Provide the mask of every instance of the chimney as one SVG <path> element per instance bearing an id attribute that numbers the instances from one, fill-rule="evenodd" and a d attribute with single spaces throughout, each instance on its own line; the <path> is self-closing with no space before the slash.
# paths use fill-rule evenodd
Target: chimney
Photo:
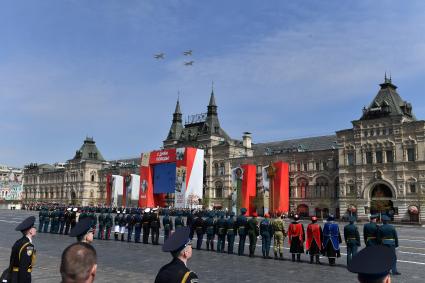
<path id="1" fill-rule="evenodd" d="M 244 132 L 243 135 L 243 146 L 248 149 L 251 149 L 252 138 L 251 137 L 251 133 L 247 132 Z"/>

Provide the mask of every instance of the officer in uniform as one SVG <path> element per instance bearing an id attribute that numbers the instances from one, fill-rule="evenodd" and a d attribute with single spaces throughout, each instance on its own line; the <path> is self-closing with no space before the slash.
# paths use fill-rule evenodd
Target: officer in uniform
<path id="1" fill-rule="evenodd" d="M 121 241 L 124 241 L 126 226 L 127 222 L 126 224 L 125 210 L 124 209 L 120 215 L 119 222 L 119 232 Z"/>
<path id="2" fill-rule="evenodd" d="M 314 259 L 316 260 L 316 264 L 320 264 L 320 255 L 322 250 L 323 234 L 322 229 L 318 223 L 317 225 L 317 218 L 318 217 L 314 216 L 310 218 L 312 222 L 307 226 L 306 237 L 306 253 L 310 254 L 310 264 L 314 263 Z"/>
<path id="3" fill-rule="evenodd" d="M 248 220 L 247 225 L 247 232 L 249 239 L 249 257 L 254 257 L 257 240 L 257 238 L 259 235 L 259 230 L 257 216 L 258 216 L 256 212 L 253 212 L 252 217 Z"/>
<path id="4" fill-rule="evenodd" d="M 377 237 L 381 240 L 381 244 L 389 248 L 393 251 L 393 252 L 396 257 L 396 250 L 395 250 L 398 246 L 398 238 L 397 233 L 393 225 L 387 223 L 391 220 L 389 216 L 385 215 L 382 216 L 383 225 L 381 225 L 378 233 L 379 237 Z M 402 274 L 398 272 L 397 267 L 397 256 L 396 259 L 393 264 L 391 268 L 392 274 L 394 275 L 398 275 Z"/>
<path id="5" fill-rule="evenodd" d="M 162 248 L 163 252 L 170 252 L 173 258 L 171 262 L 161 268 L 158 273 L 155 279 L 155 283 L 194 283 L 198 282 L 198 278 L 196 274 L 192 271 L 187 268 L 187 261 L 191 258 L 192 254 L 192 250 L 190 238 L 190 227 L 180 227 L 182 228 L 177 228 L 174 234 L 172 234 L 164 244 Z"/>
<path id="6" fill-rule="evenodd" d="M 142 241 L 140 241 L 142 225 L 142 219 L 139 208 L 138 210 L 137 208 L 134 216 L 135 228 L 135 241 L 136 243 L 140 243 Z"/>
<path id="7" fill-rule="evenodd" d="M 98 239 L 104 240 L 104 235 L 105 219 L 104 210 L 102 207 L 101 212 L 98 217 Z"/>
<path id="8" fill-rule="evenodd" d="M 65 217 L 66 209 L 63 207 L 62 207 L 59 212 L 59 224 L 60 222 L 59 234 L 63 234 L 64 229 L 65 225 L 65 219 L 66 221 Z"/>
<path id="9" fill-rule="evenodd" d="M 76 237 L 78 242 L 82 242 L 90 244 L 93 242 L 94 236 L 94 230 L 92 226 L 92 219 L 89 217 L 87 217 L 77 223 L 76 226 L 72 229 L 70 233 L 70 237 Z"/>
<path id="10" fill-rule="evenodd" d="M 48 233 L 49 224 L 51 220 L 51 210 L 50 212 L 48 208 L 46 208 L 45 212 L 44 223 L 44 227 L 43 231 L 44 233 Z"/>
<path id="11" fill-rule="evenodd" d="M 134 211 L 129 209 L 129 213 L 127 213 L 126 218 L 127 236 L 127 242 L 131 242 L 131 239 L 133 232 L 135 221 Z"/>
<path id="12" fill-rule="evenodd" d="M 182 213 L 181 211 L 177 211 L 177 216 L 174 220 L 174 225 L 175 229 L 179 228 L 184 226 L 183 218 L 182 217 Z"/>
<path id="13" fill-rule="evenodd" d="M 111 210 L 109 207 L 108 212 L 105 217 L 105 232 L 104 239 L 109 241 L 111 233 L 111 229 L 113 225 L 113 220 L 111 214 Z"/>
<path id="14" fill-rule="evenodd" d="M 194 211 L 192 210 L 191 209 L 188 213 L 186 221 L 186 225 L 190 228 L 190 234 L 189 236 L 191 240 L 193 239 L 194 231 L 194 229 L 193 224 L 195 219 L 194 215 Z"/>
<path id="15" fill-rule="evenodd" d="M 304 242 L 305 238 L 304 227 L 302 223 L 298 223 L 300 218 L 298 214 L 293 215 L 293 220 L 290 224 L 288 228 L 288 240 L 290 248 L 290 252 L 292 255 L 292 261 L 295 262 L 295 254 L 297 258 L 297 262 L 301 262 L 301 258 L 300 257 L 301 253 L 304 253 Z"/>
<path id="16" fill-rule="evenodd" d="M 360 242 L 360 235 L 357 226 L 353 223 L 355 222 L 355 218 L 354 216 L 350 216 L 349 220 L 349 224 L 347 224 L 344 228 L 344 238 L 347 248 L 347 266 L 349 265 L 351 260 L 352 260 L 352 257 L 356 255 L 358 247 L 360 247 L 361 243 Z"/>
<path id="17" fill-rule="evenodd" d="M 196 249 L 199 250 L 201 249 L 202 244 L 204 235 L 206 230 L 205 223 L 200 212 L 198 212 L 197 217 L 194 221 L 193 226 L 193 227 L 196 232 L 197 238 L 197 242 Z"/>
<path id="18" fill-rule="evenodd" d="M 78 208 L 73 208 L 71 216 L 71 229 L 74 228 L 77 222 L 77 216 Z"/>
<path id="19" fill-rule="evenodd" d="M 39 227 L 38 232 L 43 232 L 44 216 L 44 209 L 42 209 L 44 208 L 40 209 L 39 214 Z"/>
<path id="20" fill-rule="evenodd" d="M 71 222 L 72 208 L 71 207 L 67 208 L 67 209 L 65 213 L 65 228 L 64 235 L 68 235 L 68 234 L 70 230 Z"/>
<path id="21" fill-rule="evenodd" d="M 272 236 L 273 238 L 273 227 L 270 220 L 270 216 L 267 212 L 264 216 L 265 217 L 260 223 L 260 234 L 262 238 L 262 254 L 264 259 L 268 259 L 272 257 L 269 256 L 271 241 Z"/>
<path id="22" fill-rule="evenodd" d="M 238 216 L 236 223 L 238 233 L 239 237 L 238 254 L 239 256 L 244 255 L 244 251 L 245 243 L 247 232 L 247 219 L 245 215 L 247 211 L 247 209 L 246 208 L 242 208 L 240 209 L 241 215 Z"/>
<path id="23" fill-rule="evenodd" d="M 12 248 L 10 259 L 9 274 L 6 282 L 17 283 L 31 283 L 31 273 L 35 263 L 36 257 L 36 252 L 34 246 L 32 242 L 33 238 L 36 234 L 37 230 L 34 226 L 35 220 L 35 216 L 31 216 L 27 218 L 15 228 L 16 231 L 20 231 L 23 235 L 20 239 L 16 241 Z"/>
<path id="24" fill-rule="evenodd" d="M 151 236 L 151 240 L 153 245 L 158 245 L 159 243 L 160 224 L 160 221 L 158 212 L 158 208 L 153 208 L 151 214 L 150 218 Z"/>
<path id="25" fill-rule="evenodd" d="M 228 254 L 233 254 L 234 243 L 235 239 L 235 234 L 237 229 L 236 224 L 236 222 L 234 218 L 235 215 L 234 212 L 231 212 L 229 217 L 226 222 L 227 241 L 228 243 Z"/>
<path id="26" fill-rule="evenodd" d="M 213 212 L 208 213 L 208 217 L 205 222 L 207 238 L 206 242 L 207 250 L 209 251 L 211 248 L 211 251 L 214 251 L 214 239 L 216 227 L 215 224 L 216 224 L 213 217 Z"/>
<path id="27" fill-rule="evenodd" d="M 364 241 L 366 246 L 372 246 L 377 245 L 379 244 L 378 233 L 379 227 L 376 223 L 378 216 L 379 215 L 371 215 L 370 218 L 370 222 L 364 225 L 363 230 Z"/>
<path id="28" fill-rule="evenodd" d="M 357 254 L 353 258 L 348 266 L 348 271 L 358 274 L 358 282 L 374 282 L 391 283 L 390 272 L 393 265 L 396 260 L 395 254 L 393 250 L 381 245 L 375 245 L 373 246 L 369 246 L 363 249 Z"/>
<path id="29" fill-rule="evenodd" d="M 224 252 L 225 243 L 226 233 L 226 221 L 224 218 L 224 212 L 220 212 L 220 217 L 217 221 L 216 228 L 217 226 L 217 234 L 218 238 L 217 243 L 217 252 L 220 253 Z"/>
<path id="30" fill-rule="evenodd" d="M 94 236 L 96 233 L 97 219 L 96 215 L 95 210 L 94 208 L 90 208 L 90 213 L 86 216 L 91 219 L 91 224 L 93 231 Z"/>
<path id="31" fill-rule="evenodd" d="M 340 253 L 340 249 L 339 245 L 342 241 L 340 233 L 338 224 L 334 222 L 334 216 L 330 215 L 327 219 L 327 221 L 324 226 L 323 231 L 323 251 L 324 255 L 328 257 L 329 263 L 332 267 L 335 263 L 336 258 L 341 256 Z"/>
<path id="32" fill-rule="evenodd" d="M 51 233 L 57 234 L 59 230 L 59 225 L 60 213 L 58 208 L 55 208 L 53 212 L 53 216 L 52 225 Z"/>
<path id="33" fill-rule="evenodd" d="M 164 216 L 162 220 L 163 225 L 164 229 L 164 242 L 168 239 L 170 235 L 172 230 L 173 230 L 173 224 L 171 218 L 170 218 L 168 209 L 165 209 L 164 212 Z"/>
<path id="34" fill-rule="evenodd" d="M 283 249 L 284 239 L 286 236 L 286 234 L 284 226 L 283 215 L 281 215 L 280 218 L 277 218 L 272 221 L 272 225 L 274 233 L 274 259 L 277 260 L 279 259 L 278 256 L 278 252 L 281 260 L 283 260 Z"/>
<path id="35" fill-rule="evenodd" d="M 150 208 L 146 208 L 142 217 L 142 221 L 143 237 L 143 242 L 144 244 L 148 244 L 149 240 L 150 226 Z"/>

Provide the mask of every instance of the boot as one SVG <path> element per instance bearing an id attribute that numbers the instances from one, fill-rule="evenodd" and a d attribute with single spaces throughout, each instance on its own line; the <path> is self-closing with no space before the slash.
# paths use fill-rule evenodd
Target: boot
<path id="1" fill-rule="evenodd" d="M 118 241 L 118 232 L 117 234 L 115 231 L 114 236 L 115 241 Z"/>
<path id="2" fill-rule="evenodd" d="M 297 254 L 297 262 L 301 262 L 300 258 L 300 254 Z"/>
<path id="3" fill-rule="evenodd" d="M 313 264 L 314 256 L 312 255 L 310 255 L 310 262 L 308 263 Z"/>
<path id="4" fill-rule="evenodd" d="M 320 255 L 316 255 L 316 264 L 321 264 L 320 259 Z"/>
<path id="5" fill-rule="evenodd" d="M 295 262 L 295 254 L 292 254 L 292 261 Z"/>
<path id="6" fill-rule="evenodd" d="M 121 241 L 124 241 L 124 234 L 121 234 Z"/>
<path id="7" fill-rule="evenodd" d="M 274 254 L 274 259 L 277 260 L 278 260 L 278 257 L 276 251 Z"/>
<path id="8" fill-rule="evenodd" d="M 283 253 L 280 253 L 280 260 L 284 260 L 283 255 Z"/>

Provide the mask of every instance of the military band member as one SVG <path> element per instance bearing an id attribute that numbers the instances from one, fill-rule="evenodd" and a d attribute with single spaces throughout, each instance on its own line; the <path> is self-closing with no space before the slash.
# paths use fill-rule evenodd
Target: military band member
<path id="1" fill-rule="evenodd" d="M 297 262 L 301 262 L 300 254 L 304 253 L 304 242 L 305 238 L 304 227 L 302 223 L 298 223 L 300 218 L 298 214 L 293 215 L 293 220 L 290 224 L 288 228 L 288 240 L 290 248 L 290 252 L 292 255 L 292 261 L 295 262 L 295 255 L 297 259 Z"/>
<path id="2" fill-rule="evenodd" d="M 44 222 L 44 226 L 43 231 L 44 233 L 48 233 L 49 224 L 51 220 L 51 213 L 47 207 L 45 211 Z"/>
<path id="3" fill-rule="evenodd" d="M 264 259 L 268 259 L 272 257 L 269 256 L 271 241 L 272 236 L 273 238 L 273 227 L 270 220 L 270 214 L 266 213 L 264 216 L 264 218 L 260 223 L 260 233 L 262 240 L 262 254 Z"/>
<path id="4" fill-rule="evenodd" d="M 34 226 L 35 218 L 36 217 L 32 216 L 27 218 L 15 228 L 16 231 L 20 231 L 23 235 L 20 239 L 16 241 L 12 248 L 10 259 L 9 274 L 10 280 L 5 282 L 18 283 L 31 283 L 31 273 L 35 263 L 36 257 L 36 252 L 34 246 L 32 242 L 35 235 L 37 231 Z"/>
<path id="5" fill-rule="evenodd" d="M 394 249 L 398 248 L 398 236 L 394 226 L 388 223 L 391 220 L 389 216 L 385 215 L 382 216 L 383 225 L 380 226 L 379 231 L 379 239 L 381 240 L 381 244 L 391 249 L 396 257 L 391 269 L 393 275 L 398 275 L 402 274 L 397 270 L 397 261 L 396 250 Z"/>
<path id="6" fill-rule="evenodd" d="M 242 208 L 240 209 L 241 215 L 239 215 L 236 222 L 237 222 L 237 231 L 239 236 L 238 255 L 240 256 L 244 255 L 245 242 L 247 233 L 247 219 L 245 215 L 247 211 L 247 209 L 246 208 Z"/>
<path id="7" fill-rule="evenodd" d="M 76 237 L 78 242 L 82 242 L 90 244 L 93 242 L 94 236 L 94 230 L 92 226 L 92 219 L 89 217 L 85 217 L 87 218 L 83 218 L 83 220 L 79 221 L 76 225 L 71 231 L 70 233 L 70 237 Z"/>
<path id="8" fill-rule="evenodd" d="M 206 228 L 205 226 L 205 222 L 202 217 L 201 213 L 200 212 L 197 214 L 197 218 L 194 221 L 193 225 L 193 229 L 195 230 L 197 237 L 197 242 L 196 249 L 199 250 L 200 250 L 202 245 L 203 239 L 205 232 Z"/>
<path id="9" fill-rule="evenodd" d="M 349 265 L 352 259 L 352 257 L 356 255 L 358 247 L 360 247 L 361 243 L 360 242 L 360 235 L 357 227 L 354 223 L 356 218 L 352 215 L 349 219 L 349 224 L 344 227 L 344 238 L 347 248 L 347 266 Z"/>
<path id="10" fill-rule="evenodd" d="M 274 259 L 276 260 L 280 259 L 283 260 L 283 250 L 284 238 L 286 237 L 286 233 L 284 225 L 284 218 L 283 214 L 279 217 L 281 218 L 278 217 L 272 221 L 272 225 L 274 233 Z M 278 257 L 278 252 L 279 254 L 279 259 Z"/>
<path id="11" fill-rule="evenodd" d="M 121 215 L 121 211 L 118 210 L 116 215 L 114 219 L 114 237 L 115 241 L 118 241 L 119 239 L 120 227 L 120 223 L 119 225 L 122 216 Z"/>
<path id="12" fill-rule="evenodd" d="M 190 210 L 187 216 L 186 220 L 186 224 L 190 229 L 190 234 L 189 236 L 191 240 L 193 239 L 194 231 L 194 229 L 193 224 L 195 219 L 194 215 L 193 210 Z"/>
<path id="13" fill-rule="evenodd" d="M 113 226 L 113 221 L 111 213 L 111 209 L 109 207 L 108 212 L 105 217 L 105 230 L 104 239 L 106 240 L 110 240 L 111 230 Z"/>
<path id="14" fill-rule="evenodd" d="M 53 212 L 52 229 L 51 233 L 57 234 L 59 230 L 59 225 L 60 213 L 58 208 L 55 208 Z"/>
<path id="15" fill-rule="evenodd" d="M 247 225 L 247 232 L 249 239 L 249 257 L 254 257 L 257 240 L 257 239 L 259 235 L 259 230 L 257 216 L 258 216 L 256 212 L 252 212 L 252 217 L 248 220 Z"/>
<path id="16" fill-rule="evenodd" d="M 143 215 L 142 220 L 143 238 L 143 242 L 144 244 L 148 244 L 149 240 L 150 226 L 150 208 L 146 208 Z"/>
<path id="17" fill-rule="evenodd" d="M 120 214 L 119 223 L 119 230 L 120 240 L 123 241 L 124 241 L 125 236 L 126 224 L 125 210 Z"/>
<path id="18" fill-rule="evenodd" d="M 378 233 L 379 227 L 376 222 L 378 217 L 378 215 L 371 215 L 370 218 L 370 222 L 366 224 L 364 224 L 363 229 L 363 233 L 365 245 L 368 246 L 378 245 L 379 244 Z"/>
<path id="19" fill-rule="evenodd" d="M 226 228 L 228 247 L 228 254 L 233 254 L 234 244 L 236 232 L 237 231 L 236 222 L 234 218 L 235 215 L 234 212 L 231 212 L 229 217 L 226 222 Z"/>
<path id="20" fill-rule="evenodd" d="M 217 221 L 216 226 L 218 239 L 217 242 L 217 252 L 220 253 L 224 252 L 225 243 L 226 233 L 226 221 L 224 218 L 224 214 L 225 213 L 221 212 L 219 217 L 220 217 Z"/>
<path id="21" fill-rule="evenodd" d="M 340 233 L 338 224 L 334 222 L 334 218 L 331 214 L 327 219 L 327 221 L 324 226 L 323 231 L 323 251 L 324 255 L 328 257 L 329 263 L 331 265 L 335 265 L 336 258 L 341 256 L 340 253 L 340 248 L 339 244 L 343 242 L 342 241 Z"/>
<path id="22" fill-rule="evenodd" d="M 165 252 L 171 252 L 173 259 L 171 262 L 161 268 L 158 273 L 155 279 L 155 283 L 193 283 L 198 282 L 198 278 L 196 274 L 192 271 L 187 268 L 187 261 L 191 258 L 192 254 L 192 250 L 190 238 L 190 227 L 182 227 L 177 229 L 176 228 L 176 232 L 170 236 L 163 246 L 162 250 Z"/>
<path id="23" fill-rule="evenodd" d="M 150 218 L 151 236 L 151 240 L 153 245 L 158 245 L 159 243 L 160 224 L 160 221 L 158 212 L 158 208 L 153 208 L 152 211 Z"/>
<path id="24" fill-rule="evenodd" d="M 49 233 L 54 233 L 55 225 L 55 211 L 53 207 L 51 207 L 49 211 L 49 218 L 50 226 Z"/>
<path id="25" fill-rule="evenodd" d="M 310 256 L 310 263 L 311 265 L 314 261 L 315 258 L 316 264 L 320 264 L 320 256 L 322 249 L 323 235 L 321 226 L 317 223 L 317 218 L 318 217 L 314 216 L 310 218 L 312 222 L 307 226 L 306 237 L 306 251 Z"/>
<path id="26" fill-rule="evenodd" d="M 206 241 L 207 250 L 210 251 L 208 250 L 214 251 L 214 239 L 216 228 L 215 224 L 216 224 L 213 217 L 213 213 L 211 211 L 208 215 L 208 217 L 205 221 L 206 231 L 207 240 Z"/>

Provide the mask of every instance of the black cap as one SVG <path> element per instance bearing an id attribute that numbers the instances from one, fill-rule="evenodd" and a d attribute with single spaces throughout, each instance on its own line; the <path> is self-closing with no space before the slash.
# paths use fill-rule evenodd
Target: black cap
<path id="1" fill-rule="evenodd" d="M 176 229 L 176 230 L 165 242 L 162 248 L 163 252 L 177 252 L 187 246 L 188 243 L 190 243 L 190 239 L 189 236 L 190 232 L 190 228 L 188 227 L 180 227 Z"/>
<path id="2" fill-rule="evenodd" d="M 394 251 L 386 246 L 379 245 L 377 246 L 373 246 L 367 247 L 363 249 L 357 254 L 353 257 L 351 262 L 348 265 L 348 269 L 350 272 L 357 273 L 364 278 L 374 279 L 378 279 L 388 275 L 393 265 L 396 260 L 396 256 Z"/>
<path id="3" fill-rule="evenodd" d="M 25 231 L 33 227 L 36 219 L 34 216 L 31 216 L 27 218 L 22 222 L 15 228 L 15 231 Z"/>
<path id="4" fill-rule="evenodd" d="M 70 237 L 77 237 L 85 235 L 91 228 L 92 227 L 91 218 L 84 218 L 76 224 L 74 228 L 72 229 L 70 233 Z"/>

